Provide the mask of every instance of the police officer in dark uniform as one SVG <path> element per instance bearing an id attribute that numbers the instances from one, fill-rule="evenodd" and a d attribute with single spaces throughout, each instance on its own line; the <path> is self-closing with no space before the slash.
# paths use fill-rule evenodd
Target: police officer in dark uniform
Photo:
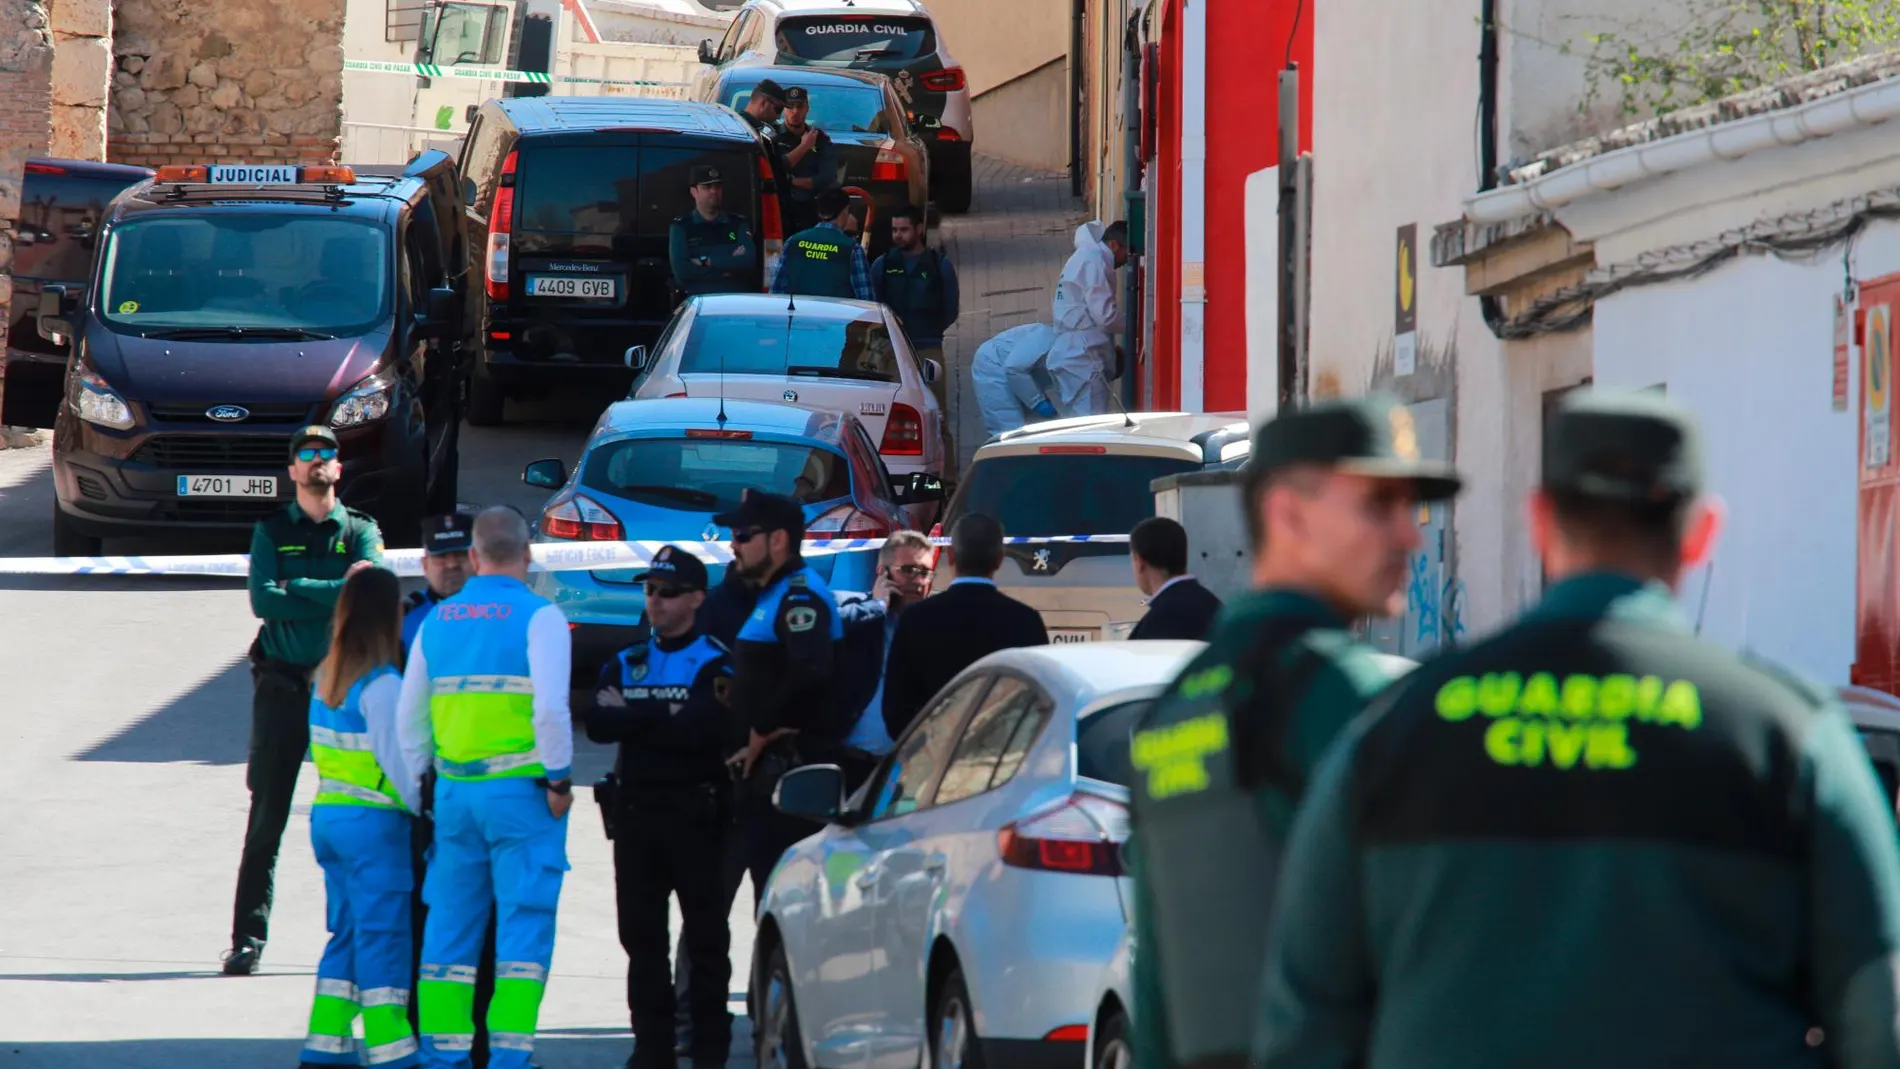
<path id="1" fill-rule="evenodd" d="M 846 235 L 841 222 L 849 215 L 849 197 L 842 190 L 830 189 L 817 194 L 814 203 L 820 222 L 787 238 L 780 264 L 771 286 L 771 292 L 778 294 L 813 295 L 871 301 L 876 299 L 863 247 Z"/>
<path id="2" fill-rule="evenodd" d="M 1830 692 L 1777 667 L 1699 639 L 1672 596 L 1685 573 L 1710 556 L 1719 512 L 1705 496 L 1700 434 L 1688 414 L 1655 394 L 1571 394 L 1546 429 L 1540 487 L 1531 498 L 1531 533 L 1551 584 L 1542 603 L 1493 638 L 1426 663 L 1381 697 L 1321 766 L 1285 857 L 1256 1060 L 1270 1069 L 1312 1066 L 1731 1066 L 1900 1066 L 1900 854 L 1892 811 L 1847 715 Z"/>
<path id="3" fill-rule="evenodd" d="M 791 86 L 784 90 L 785 105 L 775 133 L 776 148 L 790 176 L 790 207 L 788 228 L 794 231 L 806 229 L 819 222 L 814 200 L 818 193 L 839 186 L 839 167 L 835 146 L 827 133 L 807 123 L 810 106 L 808 90 L 802 86 Z"/>
<path id="4" fill-rule="evenodd" d="M 762 584 L 762 592 L 734 647 L 734 707 L 748 731 L 747 746 L 734 757 L 746 782 L 743 823 L 748 840 L 748 865 L 756 900 L 783 851 L 813 831 L 811 823 L 779 812 L 770 800 L 780 775 L 802 763 L 826 761 L 841 745 L 850 725 L 842 722 L 833 699 L 831 676 L 844 629 L 831 591 L 800 555 L 805 526 L 802 507 L 790 497 L 747 489 L 737 510 L 715 516 L 713 523 L 731 529 L 732 567 Z"/>
<path id="5" fill-rule="evenodd" d="M 672 220 L 669 231 L 669 260 L 675 283 L 686 295 L 757 291 L 759 275 L 758 250 L 749 219 L 723 209 L 724 180 L 718 166 L 695 166 L 690 172 L 691 188 L 695 209 Z"/>
<path id="6" fill-rule="evenodd" d="M 1449 465 L 1421 457 L 1409 410 L 1387 397 L 1322 402 L 1279 416 L 1257 431 L 1243 493 L 1243 509 L 1253 541 L 1254 589 L 1230 602 L 1203 652 L 1192 661 L 1137 726 L 1131 741 L 1133 834 L 1129 846 L 1135 890 L 1134 1055 L 1140 1069 L 1241 1065 L 1249 1050 L 1277 860 L 1307 779 L 1326 745 L 1392 675 L 1349 629 L 1356 618 L 1391 613 L 1421 539 L 1420 505 L 1454 497 L 1462 484 Z"/>
<path id="7" fill-rule="evenodd" d="M 747 103 L 740 113 L 754 129 L 766 135 L 767 139 L 775 144 L 777 132 L 775 124 L 782 115 L 786 105 L 786 89 L 770 78 L 763 79 L 754 86 L 748 97 Z"/>
<path id="8" fill-rule="evenodd" d="M 426 588 L 411 593 L 405 602 L 405 612 L 402 630 L 402 643 L 405 653 L 411 648 L 425 618 L 436 603 L 460 592 L 469 575 L 469 551 L 472 545 L 473 518 L 459 512 L 427 518 L 422 527 L 423 565 Z"/>
<path id="9" fill-rule="evenodd" d="M 593 741 L 620 743 L 612 802 L 607 808 L 613 838 L 620 940 L 628 955 L 628 1003 L 638 1044 L 627 1065 L 633 1069 L 671 1069 L 676 1063 L 674 1036 L 675 993 L 669 960 L 668 905 L 671 895 L 679 896 L 692 975 L 692 1059 L 695 1069 L 721 1069 L 729 1055 L 731 1018 L 726 1006 L 730 975 L 728 915 L 731 897 L 723 892 L 722 862 L 731 816 L 728 768 L 733 719 L 729 705 L 732 668 L 727 648 L 695 628 L 695 613 L 707 595 L 707 568 L 697 557 L 670 544 L 658 550 L 645 577 L 646 613 L 653 637 L 624 650 L 604 668 L 585 729 Z"/>
<path id="10" fill-rule="evenodd" d="M 947 398 L 948 366 L 943 357 L 944 336 L 960 315 L 960 283 L 953 264 L 941 249 L 927 248 L 924 212 L 914 206 L 906 206 L 894 215 L 891 224 L 892 248 L 872 262 L 870 269 L 875 297 L 897 315 L 919 361 L 936 360 L 940 371 L 928 384 L 942 411 L 948 412 Z M 940 420 L 943 436 L 946 482 L 954 478 L 958 457 L 951 419 Z"/>

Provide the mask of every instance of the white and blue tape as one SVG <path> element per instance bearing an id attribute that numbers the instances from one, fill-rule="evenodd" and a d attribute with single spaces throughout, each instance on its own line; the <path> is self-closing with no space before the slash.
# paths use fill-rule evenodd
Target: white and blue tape
<path id="1" fill-rule="evenodd" d="M 0 574 L 31 575 L 99 575 L 122 576 L 170 575 L 245 577 L 249 571 L 249 554 L 0 558 Z M 645 540 L 629 542 L 577 542 L 537 543 L 531 547 L 535 570 L 552 572 L 639 567 L 648 564 L 661 547 L 669 545 L 686 550 L 710 564 L 728 564 L 732 556 L 725 542 Z M 881 548 L 886 539 L 855 539 L 809 540 L 802 543 L 802 553 L 813 556 Z M 1128 535 L 1011 537 L 1004 540 L 1011 545 L 1090 543 L 1116 544 L 1128 542 Z M 421 576 L 421 549 L 393 549 L 385 552 L 383 565 L 400 576 Z M 949 545 L 949 538 L 931 538 L 933 545 Z"/>

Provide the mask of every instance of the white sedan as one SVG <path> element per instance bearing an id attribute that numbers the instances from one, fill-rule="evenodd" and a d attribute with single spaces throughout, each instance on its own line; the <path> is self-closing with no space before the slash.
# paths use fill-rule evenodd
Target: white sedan
<path id="1" fill-rule="evenodd" d="M 880 303 L 820 297 L 748 294 L 699 295 L 684 302 L 653 347 L 635 346 L 627 351 L 627 362 L 639 376 L 631 396 L 637 399 L 722 396 L 763 401 L 785 401 L 849 413 L 858 419 L 896 483 L 919 471 L 941 479 L 944 468 L 944 417 L 928 384 L 945 372 L 935 360 L 919 360 L 895 317 Z M 913 505 L 910 518 L 920 529 L 930 525 L 938 505 Z"/>
<path id="2" fill-rule="evenodd" d="M 836 765 L 807 766 L 787 773 L 776 788 L 779 809 L 827 824 L 786 852 L 766 884 L 760 907 L 753 984 L 760 1069 L 896 1069 L 972 1067 L 1082 1069 L 1099 980 L 1126 931 L 1129 905 L 1119 849 L 1128 832 L 1129 733 L 1138 717 L 1202 646 L 1201 642 L 1157 642 L 1043 646 L 992 653 L 961 673 L 928 705 L 863 787 L 847 801 Z"/>

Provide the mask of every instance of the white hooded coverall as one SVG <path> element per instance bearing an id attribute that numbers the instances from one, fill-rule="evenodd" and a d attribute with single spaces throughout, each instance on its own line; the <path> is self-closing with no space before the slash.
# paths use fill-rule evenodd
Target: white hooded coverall
<path id="1" fill-rule="evenodd" d="M 1074 240 L 1075 249 L 1060 275 L 1053 303 L 1055 338 L 1047 358 L 1047 369 L 1056 387 L 1056 406 L 1064 416 L 1097 415 L 1110 411 L 1108 379 L 1116 358 L 1111 334 L 1122 332 L 1114 282 L 1116 266 L 1113 253 L 1102 240 L 1103 223 L 1091 220 L 1077 228 Z"/>
<path id="2" fill-rule="evenodd" d="M 1022 427 L 1039 402 L 1047 401 L 1031 370 L 1045 358 L 1055 337 L 1053 329 L 1046 324 L 1032 323 L 1007 329 L 993 336 L 978 347 L 972 361 L 973 384 L 987 435 L 992 436 Z"/>

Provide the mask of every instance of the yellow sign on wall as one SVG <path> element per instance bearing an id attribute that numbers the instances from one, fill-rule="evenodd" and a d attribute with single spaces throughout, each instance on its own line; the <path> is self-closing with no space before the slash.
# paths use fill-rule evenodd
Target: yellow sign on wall
<path id="1" fill-rule="evenodd" d="M 1865 466 L 1870 468 L 1883 467 L 1889 462 L 1892 418 L 1892 331 L 1890 306 L 1881 302 L 1869 308 L 1866 317 L 1864 343 L 1862 354 L 1864 369 L 1864 414 Z"/>

